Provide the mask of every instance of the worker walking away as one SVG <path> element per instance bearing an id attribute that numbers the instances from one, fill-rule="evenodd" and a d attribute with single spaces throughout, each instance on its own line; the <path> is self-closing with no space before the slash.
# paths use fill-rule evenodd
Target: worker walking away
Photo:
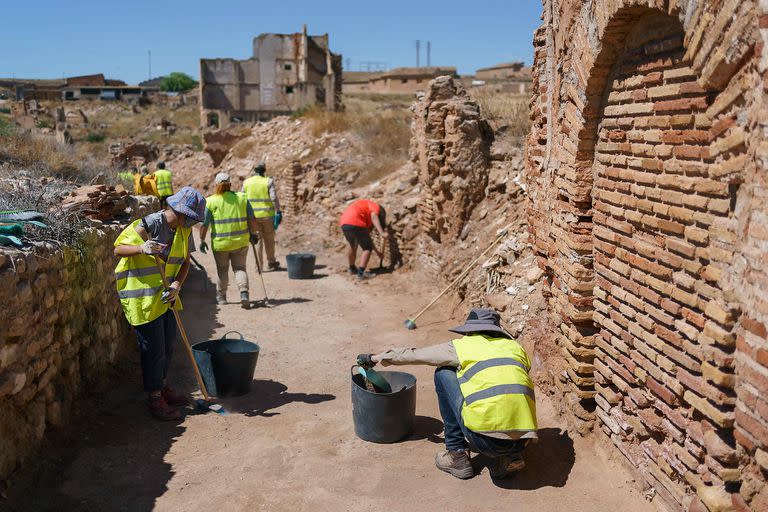
<path id="1" fill-rule="evenodd" d="M 157 164 L 157 168 L 154 173 L 157 189 L 157 194 L 160 199 L 161 206 L 165 206 L 167 198 L 173 194 L 172 178 L 172 174 L 170 170 L 166 169 L 164 161 L 159 161 Z"/>
<path id="2" fill-rule="evenodd" d="M 190 262 L 190 255 L 194 250 L 191 226 L 205 218 L 205 199 L 200 193 L 190 187 L 184 187 L 180 192 L 167 198 L 168 208 L 135 221 L 123 230 L 114 243 L 114 255 L 121 257 L 115 270 L 118 295 L 126 318 L 136 331 L 140 355 L 144 389 L 147 393 L 150 413 L 156 418 L 162 420 L 175 420 L 181 417 L 179 407 L 187 404 L 187 397 L 173 390 L 166 381 L 177 332 L 177 327 L 173 312 L 170 308 L 181 309 L 181 302 L 177 296 L 187 276 Z M 169 287 L 164 289 L 161 273 L 156 263 L 155 255 L 160 257 L 164 264 Z"/>
<path id="3" fill-rule="evenodd" d="M 501 479 L 524 467 L 522 452 L 529 440 L 537 438 L 537 427 L 534 386 L 529 374 L 531 365 L 528 355 L 519 343 L 501 327 L 499 315 L 492 309 L 472 309 L 463 325 L 449 330 L 463 336 L 449 342 L 420 349 L 398 348 L 374 355 L 364 354 L 358 356 L 358 364 L 367 368 L 379 363 L 386 366 L 416 364 L 437 366 L 434 379 L 440 413 L 444 424 L 446 450 L 438 453 L 435 460 L 437 468 L 461 479 L 471 478 L 475 474 L 469 456 L 468 447 L 492 459 L 488 469 L 492 478 Z"/>
<path id="4" fill-rule="evenodd" d="M 384 241 L 385 239 L 386 213 L 384 208 L 373 201 L 365 199 L 358 199 L 349 204 L 342 214 L 339 223 L 346 239 L 349 244 L 348 255 L 349 273 L 356 274 L 359 279 L 371 278 L 374 274 L 366 270 L 373 250 L 383 259 L 383 254 L 375 247 L 371 235 L 371 230 L 375 228 Z M 358 245 L 362 249 L 360 264 L 356 266 Z"/>
<path id="5" fill-rule="evenodd" d="M 265 177 L 266 167 L 265 163 L 258 163 L 252 170 L 252 176 L 243 182 L 243 190 L 252 208 L 256 219 L 257 233 L 262 241 L 266 252 L 269 270 L 280 270 L 280 265 L 275 256 L 275 232 L 282 220 L 283 216 L 275 189 L 274 179 Z M 258 254 L 259 261 L 264 262 L 260 248 Z"/>
<path id="6" fill-rule="evenodd" d="M 226 296 L 229 280 L 229 268 L 231 264 L 240 294 L 241 306 L 246 309 L 250 307 L 248 278 L 246 270 L 248 247 L 250 243 L 256 243 L 258 239 L 256 234 L 257 226 L 252 207 L 244 195 L 232 192 L 230 177 L 225 173 L 218 173 L 215 178 L 215 193 L 206 199 L 205 219 L 200 232 L 200 248 L 203 253 L 207 253 L 208 245 L 205 240 L 209 228 L 211 228 L 211 240 L 218 278 L 217 303 L 221 305 L 226 304 Z"/>

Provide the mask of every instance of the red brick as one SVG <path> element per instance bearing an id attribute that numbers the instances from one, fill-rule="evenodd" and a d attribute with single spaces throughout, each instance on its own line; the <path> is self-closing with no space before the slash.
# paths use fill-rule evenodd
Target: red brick
<path id="1" fill-rule="evenodd" d="M 668 388 L 651 377 L 647 375 L 645 382 L 646 386 L 657 396 L 659 397 L 667 403 L 674 406 L 677 402 L 677 395 Z"/>
<path id="2" fill-rule="evenodd" d="M 768 338 L 768 331 L 763 323 L 758 321 L 751 318 L 745 314 L 743 314 L 740 319 L 741 324 L 744 329 L 761 338 Z"/>
<path id="3" fill-rule="evenodd" d="M 704 109 L 708 107 L 706 97 L 701 96 L 699 97 L 674 99 L 672 100 L 658 101 L 654 103 L 654 111 L 658 112 L 677 111 L 696 109 Z"/>
<path id="4" fill-rule="evenodd" d="M 768 425 L 758 420 L 752 416 L 736 408 L 735 415 L 737 425 L 745 430 L 764 447 L 768 445 Z"/>

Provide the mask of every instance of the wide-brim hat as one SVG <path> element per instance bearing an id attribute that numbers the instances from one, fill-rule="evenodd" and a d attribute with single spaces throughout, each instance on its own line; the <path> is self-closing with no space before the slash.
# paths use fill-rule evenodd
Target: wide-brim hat
<path id="1" fill-rule="evenodd" d="M 512 340 L 514 337 L 500 326 L 500 316 L 496 311 L 486 308 L 473 308 L 468 315 L 465 323 L 448 331 L 460 334 L 468 334 L 477 332 L 490 333 L 497 333 Z"/>
<path id="2" fill-rule="evenodd" d="M 203 222 L 205 215 L 206 199 L 197 191 L 191 187 L 187 186 L 182 188 L 179 192 L 168 197 L 167 202 L 168 206 L 175 211 L 180 213 L 198 222 Z"/>
<path id="3" fill-rule="evenodd" d="M 229 183 L 230 181 L 230 177 L 227 173 L 221 172 L 215 175 L 215 184 L 226 183 L 224 182 Z"/>

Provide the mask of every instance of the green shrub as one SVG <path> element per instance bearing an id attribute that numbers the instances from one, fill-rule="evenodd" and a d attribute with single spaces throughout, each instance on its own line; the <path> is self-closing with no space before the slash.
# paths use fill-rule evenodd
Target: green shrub
<path id="1" fill-rule="evenodd" d="M 181 72 L 173 72 L 163 78 L 160 85 L 160 89 L 165 92 L 183 92 L 192 89 L 198 84 L 193 78 L 186 74 Z"/>
<path id="2" fill-rule="evenodd" d="M 0 107 L 0 113 L 6 114 L 10 114 L 11 113 L 11 109 L 8 107 Z"/>
<path id="3" fill-rule="evenodd" d="M 94 143 L 99 143 L 104 142 L 105 138 L 105 135 L 100 133 L 89 133 L 86 137 L 87 142 Z"/>

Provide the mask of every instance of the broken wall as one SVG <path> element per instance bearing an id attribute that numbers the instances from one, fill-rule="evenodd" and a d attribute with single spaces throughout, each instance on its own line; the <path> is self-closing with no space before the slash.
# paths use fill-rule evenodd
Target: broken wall
<path id="1" fill-rule="evenodd" d="M 5 479 L 41 445 L 46 432 L 67 423 L 76 409 L 75 400 L 80 393 L 105 381 L 110 369 L 133 351 L 135 344 L 129 325 L 124 319 L 115 289 L 113 243 L 123 226 L 106 225 L 101 229 L 90 228 L 84 238 L 82 255 L 69 248 L 55 249 L 50 244 L 40 243 L 32 251 L 0 250 L 0 302 L 4 305 L 0 314 L 0 420 L 0 480 Z"/>
<path id="2" fill-rule="evenodd" d="M 765 218 L 768 214 L 763 131 L 768 117 L 764 105 L 767 62 L 760 28 L 766 6 L 750 1 L 717 1 L 545 0 L 543 25 L 535 34 L 534 92 L 531 107 L 533 127 L 527 143 L 527 169 L 530 195 L 529 220 L 531 236 L 549 280 L 549 308 L 560 330 L 559 344 L 567 367 L 567 399 L 577 418 L 596 423 L 672 510 L 765 510 L 768 504 L 765 484 L 768 458 L 768 347 L 765 324 L 768 319 Z"/>

